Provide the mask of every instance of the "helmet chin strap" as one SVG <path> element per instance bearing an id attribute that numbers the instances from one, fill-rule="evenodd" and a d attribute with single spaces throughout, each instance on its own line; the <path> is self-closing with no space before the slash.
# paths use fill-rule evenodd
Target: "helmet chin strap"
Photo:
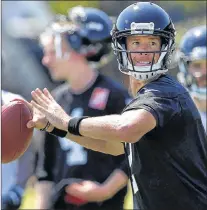
<path id="1" fill-rule="evenodd" d="M 54 41 L 56 56 L 56 58 L 62 58 L 62 48 L 61 50 L 62 40 L 61 35 L 58 33 L 56 33 L 54 37 Z"/>
<path id="2" fill-rule="evenodd" d="M 67 52 L 63 54 L 62 49 L 62 38 L 60 33 L 56 33 L 54 37 L 54 41 L 56 56 L 56 58 L 60 58 L 58 59 L 62 58 L 66 60 L 69 59 L 70 55 L 70 54 L 71 53 Z"/>

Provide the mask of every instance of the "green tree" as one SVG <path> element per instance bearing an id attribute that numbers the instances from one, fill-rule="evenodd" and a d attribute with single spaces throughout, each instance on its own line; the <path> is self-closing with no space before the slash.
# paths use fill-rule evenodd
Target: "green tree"
<path id="1" fill-rule="evenodd" d="M 50 1 L 48 2 L 53 12 L 57 14 L 67 14 L 67 10 L 75 6 L 77 6 L 92 7 L 99 8 L 99 1 Z"/>

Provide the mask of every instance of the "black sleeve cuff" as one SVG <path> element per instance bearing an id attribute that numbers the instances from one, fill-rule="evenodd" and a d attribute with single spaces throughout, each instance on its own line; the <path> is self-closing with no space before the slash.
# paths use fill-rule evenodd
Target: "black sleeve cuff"
<path id="1" fill-rule="evenodd" d="M 129 177 L 129 170 L 128 161 L 126 158 L 121 164 L 119 168 L 121 170 Z"/>

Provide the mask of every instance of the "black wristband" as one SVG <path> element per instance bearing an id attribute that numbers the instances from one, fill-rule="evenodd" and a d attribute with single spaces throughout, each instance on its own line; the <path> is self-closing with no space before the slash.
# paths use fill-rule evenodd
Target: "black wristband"
<path id="1" fill-rule="evenodd" d="M 82 116 L 84 117 L 75 117 L 69 120 L 68 127 L 68 132 L 74 135 L 82 136 L 79 131 L 79 127 L 80 123 L 83 119 L 88 118 L 87 116 Z"/>
<path id="2" fill-rule="evenodd" d="M 57 129 L 59 128 L 54 127 L 54 129 L 50 132 L 48 133 L 59 137 L 65 137 L 67 134 L 67 132 L 63 130 Z"/>

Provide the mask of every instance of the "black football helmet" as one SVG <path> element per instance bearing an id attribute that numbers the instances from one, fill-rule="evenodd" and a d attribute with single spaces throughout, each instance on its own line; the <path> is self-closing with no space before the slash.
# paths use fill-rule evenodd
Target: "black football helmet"
<path id="1" fill-rule="evenodd" d="M 181 40 L 178 53 L 178 60 L 179 72 L 177 76 L 179 81 L 189 90 L 191 94 L 197 97 L 197 98 L 206 100 L 206 83 L 205 86 L 200 86 L 198 83 L 198 76 L 199 78 L 203 77 L 203 80 L 207 80 L 206 76 L 207 74 L 199 71 L 199 66 L 194 73 L 190 72 L 189 69 L 189 64 L 194 61 L 197 61 L 206 60 L 207 37 L 206 30 L 207 29 L 205 25 L 204 25 L 200 26 L 198 26 L 191 29 L 185 33 Z"/>
<path id="2" fill-rule="evenodd" d="M 129 6 L 120 13 L 114 26 L 112 32 L 112 46 L 115 54 L 116 54 L 119 66 L 119 70 L 124 73 L 132 76 L 139 80 L 144 80 L 151 79 L 160 74 L 164 73 L 168 71 L 168 65 L 171 61 L 172 52 L 174 51 L 175 47 L 175 29 L 173 24 L 169 16 L 162 8 L 157 5 L 153 3 L 147 2 L 139 2 L 133 4 Z M 149 52 L 143 51 L 128 51 L 126 45 L 126 37 L 131 36 L 146 36 L 148 35 L 152 35 L 161 37 L 162 45 L 160 51 L 153 51 Z M 154 54 L 160 52 L 160 57 L 157 63 L 153 62 L 154 58 L 152 59 L 151 66 L 147 66 L 139 67 L 133 65 L 131 61 L 132 60 L 131 55 L 133 53 L 152 53 Z"/>
<path id="3" fill-rule="evenodd" d="M 89 62 L 98 62 L 104 57 L 112 53 L 111 44 L 111 37 L 110 33 L 113 25 L 112 21 L 108 15 L 104 12 L 100 10 L 95 8 L 91 8 L 87 7 L 78 6 L 69 10 L 67 16 L 61 15 L 57 15 L 55 20 L 52 25 L 52 30 L 55 36 L 55 40 L 56 52 L 57 56 L 60 57 L 64 56 L 61 51 L 61 35 L 64 34 L 69 43 L 73 50 L 79 53 L 84 55 Z"/>
<path id="4" fill-rule="evenodd" d="M 110 33 L 113 25 L 112 21 L 108 15 L 104 12 L 96 8 L 93 8 L 77 6 L 68 11 L 68 16 L 71 21 L 77 26 L 77 30 L 72 34 L 68 35 L 68 39 L 72 47 L 81 53 L 85 55 L 88 60 L 89 61 L 99 62 L 103 55 L 109 54 L 111 51 L 111 37 Z"/>

